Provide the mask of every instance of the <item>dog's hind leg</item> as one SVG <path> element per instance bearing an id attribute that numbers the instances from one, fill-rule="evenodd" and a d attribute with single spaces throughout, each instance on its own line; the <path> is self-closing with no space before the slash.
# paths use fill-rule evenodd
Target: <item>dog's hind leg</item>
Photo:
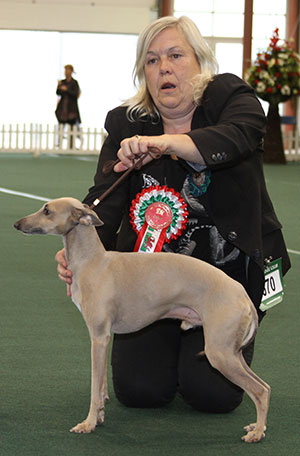
<path id="1" fill-rule="evenodd" d="M 212 366 L 220 371 L 225 377 L 245 391 L 253 401 L 256 407 L 257 415 L 256 423 L 245 427 L 247 434 L 241 439 L 248 443 L 260 441 L 265 435 L 267 416 L 269 406 L 270 390 L 270 386 L 257 376 L 249 367 L 244 360 L 241 352 L 235 353 L 227 348 L 223 349 L 206 345 L 205 348 L 205 352 L 208 359 Z"/>
<path id="2" fill-rule="evenodd" d="M 268 405 L 269 407 L 269 403 L 271 390 L 270 386 L 259 377 L 250 369 L 245 360 L 241 352 L 239 354 L 240 360 L 242 364 L 244 367 L 254 379 L 260 383 L 265 387 L 268 389 Z M 245 436 L 241 438 L 246 441 L 247 436 L 251 439 L 251 433 L 249 437 L 248 435 L 250 433 L 256 429 L 257 425 L 257 423 L 253 423 L 244 427 L 244 429 L 249 433 Z M 267 418 L 266 416 L 264 430 L 266 430 Z"/>
<path id="3" fill-rule="evenodd" d="M 98 423 L 100 424 L 104 422 L 104 413 L 105 401 L 107 394 L 107 381 L 106 377 L 107 369 L 107 357 L 110 338 L 110 333 L 105 333 L 107 334 L 96 337 L 91 336 L 91 361 L 92 365 L 91 382 L 91 397 L 89 413 L 86 419 L 82 422 L 78 424 L 69 431 L 79 433 L 89 433 L 93 431 Z"/>

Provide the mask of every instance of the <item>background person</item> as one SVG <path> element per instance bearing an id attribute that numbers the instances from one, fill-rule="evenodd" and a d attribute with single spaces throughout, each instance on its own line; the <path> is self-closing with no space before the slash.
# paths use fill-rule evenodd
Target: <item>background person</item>
<path id="1" fill-rule="evenodd" d="M 64 66 L 65 75 L 65 79 L 59 81 L 57 87 L 56 94 L 60 96 L 55 113 L 59 124 L 65 125 L 66 124 L 70 125 L 72 130 L 74 125 L 80 126 L 81 120 L 78 105 L 78 99 L 80 95 L 80 88 L 78 83 L 72 76 L 74 69 L 72 65 L 68 64 Z M 73 146 L 73 137 L 71 134 L 70 141 L 70 148 L 74 147 Z"/>
<path id="2" fill-rule="evenodd" d="M 188 18 L 164 17 L 150 24 L 141 34 L 138 41 L 135 77 L 139 83 L 136 95 L 123 104 L 108 113 L 105 125 L 108 135 L 102 148 L 94 181 L 84 202 L 90 204 L 119 178 L 119 173 L 132 165 L 134 159 L 155 146 L 163 155 L 158 161 L 147 156 L 141 169 L 133 171 L 127 179 L 97 207 L 96 211 L 105 224 L 97 230 L 106 248 L 121 251 L 133 251 L 137 237 L 130 221 L 130 208 L 139 193 L 157 185 L 170 187 L 182 195 L 188 206 L 189 215 L 186 229 L 179 238 L 163 245 L 163 250 L 190 255 L 208 262 L 221 269 L 231 277 L 243 284 L 254 304 L 261 320 L 263 315 L 259 308 L 264 287 L 264 262 L 266 258 L 282 258 L 284 274 L 290 266 L 280 225 L 267 192 L 263 174 L 262 159 L 266 121 L 262 108 L 251 87 L 233 74 L 217 75 L 217 62 L 194 23 Z M 204 348 L 203 328 L 197 328 L 183 332 L 177 320 L 161 320 L 136 333 L 114 336 L 112 355 L 113 382 L 116 395 L 123 404 L 133 407 L 157 407 L 171 402 L 178 391 L 191 406 L 202 411 L 219 413 L 232 411 L 241 403 L 243 392 L 212 368 L 205 357 L 199 359 L 195 355 Z M 72 272 L 67 269 L 63 250 L 57 253 L 59 278 L 70 284 Z M 104 175 L 102 169 L 107 160 L 114 160 L 118 157 L 121 161 L 110 175 Z M 253 343 L 243 351 L 247 364 L 252 363 Z M 160 280 L 159 269 L 156 280 Z"/>

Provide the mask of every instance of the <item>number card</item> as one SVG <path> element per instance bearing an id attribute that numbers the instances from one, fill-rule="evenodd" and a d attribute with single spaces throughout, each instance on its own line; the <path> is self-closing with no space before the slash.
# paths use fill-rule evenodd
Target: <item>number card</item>
<path id="1" fill-rule="evenodd" d="M 263 311 L 269 310 L 271 308 L 282 301 L 284 293 L 284 285 L 282 273 L 282 262 L 281 258 L 280 258 L 269 263 L 265 268 L 265 282 L 263 296 L 262 301 L 259 308 Z"/>

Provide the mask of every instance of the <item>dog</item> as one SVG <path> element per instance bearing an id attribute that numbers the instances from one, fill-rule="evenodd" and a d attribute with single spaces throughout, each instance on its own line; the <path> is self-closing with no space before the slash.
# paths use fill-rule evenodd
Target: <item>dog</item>
<path id="1" fill-rule="evenodd" d="M 62 236 L 68 265 L 73 274 L 71 287 L 72 299 L 81 311 L 90 335 L 92 358 L 92 379 L 90 408 L 87 418 L 69 431 L 77 433 L 89 433 L 95 429 L 96 425 L 104 422 L 104 409 L 107 396 L 107 364 L 108 350 L 111 333 L 128 333 L 137 331 L 158 320 L 166 318 L 181 319 L 183 330 L 198 326 L 203 326 L 205 341 L 205 354 L 211 365 L 248 394 L 256 406 L 257 422 L 243 428 L 248 432 L 241 438 L 246 442 L 256 442 L 265 437 L 266 425 L 270 394 L 270 386 L 262 380 L 248 367 L 241 352 L 254 338 L 258 324 L 257 313 L 243 286 L 212 265 L 197 259 L 173 253 L 160 253 L 150 254 L 130 252 L 126 253 L 106 251 L 97 234 L 95 227 L 103 225 L 96 213 L 76 199 L 66 197 L 49 201 L 38 211 L 17 221 L 13 226 L 26 234 L 50 234 Z M 156 280 L 158 268 L 160 279 Z"/>

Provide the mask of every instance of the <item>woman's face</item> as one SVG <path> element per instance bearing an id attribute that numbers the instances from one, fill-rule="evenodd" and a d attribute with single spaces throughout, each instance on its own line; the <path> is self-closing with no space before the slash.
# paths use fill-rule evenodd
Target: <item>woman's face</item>
<path id="1" fill-rule="evenodd" d="M 154 102 L 162 116 L 173 117 L 184 115 L 194 109 L 192 89 L 190 82 L 194 76 L 200 73 L 201 69 L 192 48 L 183 35 L 176 28 L 170 27 L 160 32 L 152 41 L 147 52 L 144 68 L 147 86 Z"/>
<path id="2" fill-rule="evenodd" d="M 69 67 L 65 67 L 64 72 L 65 72 L 65 76 L 66 78 L 70 78 L 72 77 L 72 73 L 73 73 L 71 68 Z"/>

